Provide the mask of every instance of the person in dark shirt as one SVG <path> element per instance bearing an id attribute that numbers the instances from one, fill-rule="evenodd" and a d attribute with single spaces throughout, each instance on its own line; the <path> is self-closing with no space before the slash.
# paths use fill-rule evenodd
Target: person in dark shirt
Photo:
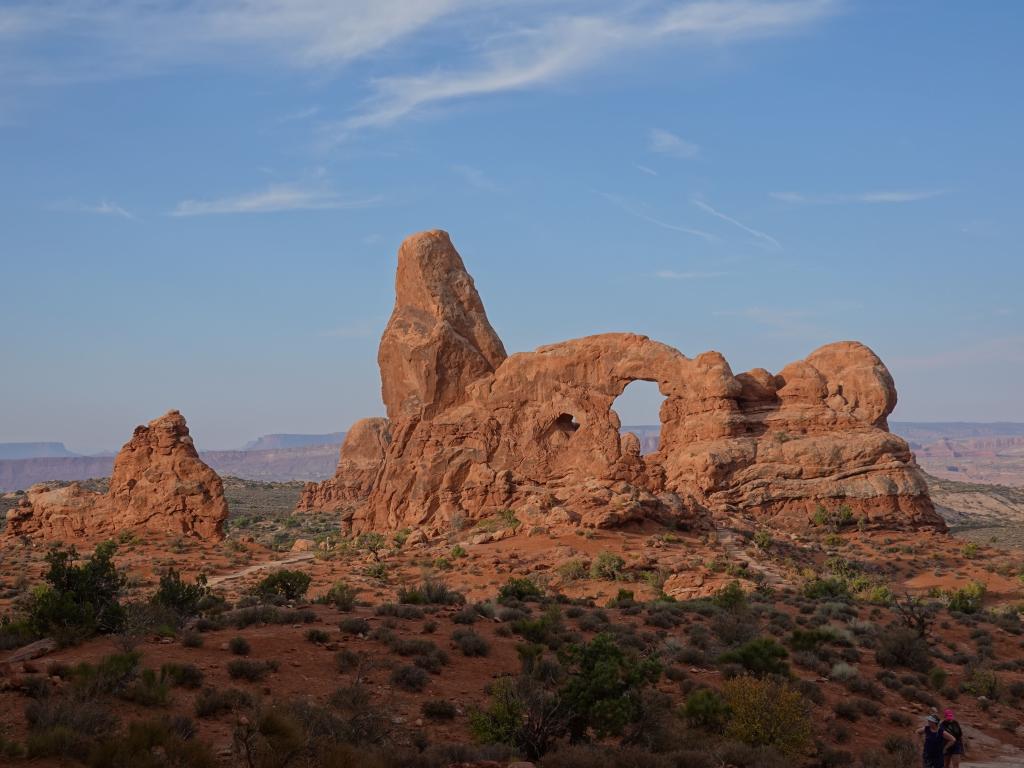
<path id="1" fill-rule="evenodd" d="M 944 712 L 944 717 L 939 729 L 953 736 L 955 740 L 953 744 L 947 746 L 945 754 L 945 760 L 944 764 L 945 768 L 959 768 L 962 754 L 963 756 L 965 752 L 962 728 L 956 719 L 952 709 L 946 709 Z"/>
<path id="2" fill-rule="evenodd" d="M 945 752 L 947 747 L 955 743 L 953 735 L 941 729 L 939 718 L 933 714 L 927 717 L 925 725 L 916 732 L 922 747 L 923 763 L 924 768 L 945 768 Z"/>

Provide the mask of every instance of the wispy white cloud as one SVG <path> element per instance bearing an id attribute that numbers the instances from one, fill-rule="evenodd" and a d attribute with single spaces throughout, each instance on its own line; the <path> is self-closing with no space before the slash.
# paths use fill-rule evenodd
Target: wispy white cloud
<path id="1" fill-rule="evenodd" d="M 497 191 L 501 188 L 495 183 L 481 170 L 472 166 L 466 165 L 452 165 L 452 171 L 464 180 L 469 185 L 483 191 L 493 192 Z"/>
<path id="2" fill-rule="evenodd" d="M 661 270 L 655 273 L 657 277 L 669 280 L 684 280 L 705 279 L 721 277 L 728 275 L 730 273 L 724 272 L 711 272 L 689 271 L 684 272 L 669 270 Z"/>
<path id="3" fill-rule="evenodd" d="M 464 98 L 537 87 L 592 68 L 619 54 L 644 48 L 689 42 L 726 43 L 787 33 L 823 18 L 837 9 L 837 0 L 786 0 L 778 3 L 761 0 L 707 0 L 680 4 L 652 13 L 640 13 L 637 6 L 616 9 L 603 15 L 577 16 L 558 14 L 522 26 L 518 31 L 493 37 L 483 45 L 480 59 L 459 70 L 438 69 L 418 74 L 384 77 L 373 82 L 374 91 L 362 110 L 333 127 L 336 140 L 362 128 L 386 126 L 427 107 Z"/>
<path id="4" fill-rule="evenodd" d="M 766 233 L 751 227 L 721 212 L 702 200 L 695 199 L 691 201 L 699 208 L 709 214 L 727 222 L 760 240 L 777 249 L 783 248 L 777 239 Z"/>
<path id="5" fill-rule="evenodd" d="M 656 128 L 651 130 L 649 136 L 649 149 L 653 152 L 680 159 L 689 159 L 695 157 L 699 154 L 699 146 L 677 135 L 666 130 Z"/>
<path id="6" fill-rule="evenodd" d="M 735 310 L 720 310 L 712 313 L 717 317 L 739 317 L 772 329 L 780 335 L 799 336 L 818 336 L 822 329 L 810 321 L 817 313 L 803 309 L 776 308 L 756 306 Z"/>
<path id="7" fill-rule="evenodd" d="M 50 207 L 54 210 L 118 217 L 126 219 L 134 219 L 135 216 L 119 204 L 106 200 L 102 200 L 97 203 L 85 203 L 73 201 L 65 201 L 57 203 Z"/>
<path id="8" fill-rule="evenodd" d="M 642 172 L 649 175 L 654 176 L 659 176 L 658 172 L 651 168 L 643 165 L 634 163 L 633 167 Z"/>
<path id="9" fill-rule="evenodd" d="M 413 47 L 432 32 L 455 53 L 452 67 L 389 74 L 387 68 L 409 57 L 388 58 L 378 70 L 386 73 L 368 83 L 369 95 L 362 105 L 328 132 L 335 140 L 361 128 L 387 125 L 431 106 L 476 96 L 537 87 L 592 68 L 627 53 L 668 45 L 709 43 L 720 45 L 789 33 L 824 19 L 838 8 L 841 0 L 659 0 L 625 4 L 612 0 L 532 2 L 505 0 L 218 0 L 183 2 L 176 0 L 9 0 L 0 11 L 0 39 L 11 42 L 10 53 L 0 61 L 0 73 L 8 82 L 57 83 L 143 75 L 203 60 L 230 59 L 232 66 L 265 65 L 268 54 L 292 66 L 332 75 L 349 62 L 383 54 L 409 39 Z M 62 56 L 53 56 L 54 42 L 64 42 Z"/>
<path id="10" fill-rule="evenodd" d="M 695 236 L 708 241 L 712 241 L 717 239 L 713 234 L 696 228 L 666 222 L 644 212 L 631 202 L 616 195 L 603 192 L 597 192 L 603 197 L 617 207 L 629 214 L 639 219 L 666 229 Z"/>
<path id="11" fill-rule="evenodd" d="M 378 196 L 362 199 L 344 199 L 331 189 L 321 186 L 308 186 L 300 184 L 274 184 L 265 189 L 236 196 L 202 200 L 189 199 L 179 202 L 169 215 L 180 217 L 223 214 L 262 213 L 362 208 L 382 202 L 382 197 Z"/>
<path id="12" fill-rule="evenodd" d="M 921 201 L 944 195 L 946 190 L 936 189 L 925 190 L 885 190 L 848 194 L 835 194 L 816 196 L 792 192 L 780 192 L 770 193 L 771 198 L 784 202 L 798 204 L 817 204 L 821 205 L 857 203 L 864 204 L 897 204 Z"/>

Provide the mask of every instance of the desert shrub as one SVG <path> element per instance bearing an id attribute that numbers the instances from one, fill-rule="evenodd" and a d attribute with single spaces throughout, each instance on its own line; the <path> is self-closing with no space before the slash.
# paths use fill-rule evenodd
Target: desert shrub
<path id="1" fill-rule="evenodd" d="M 591 565 L 590 572 L 591 577 L 595 579 L 600 579 L 613 581 L 621 578 L 625 562 L 622 557 L 614 553 L 606 551 L 601 551 L 593 561 Z"/>
<path id="2" fill-rule="evenodd" d="M 840 599 L 849 598 L 849 588 L 846 580 L 836 576 L 812 578 L 804 585 L 803 592 L 804 596 L 811 599 Z"/>
<path id="3" fill-rule="evenodd" d="M 687 697 L 684 708 L 684 715 L 691 726 L 699 727 L 714 732 L 722 732 L 727 722 L 729 714 L 729 708 L 721 694 L 711 689 L 703 688 L 694 691 Z"/>
<path id="4" fill-rule="evenodd" d="M 947 680 L 948 674 L 945 670 L 939 667 L 935 667 L 929 671 L 928 676 L 930 686 L 933 690 L 940 691 L 944 688 Z"/>
<path id="5" fill-rule="evenodd" d="M 229 676 L 233 679 L 241 679 L 252 682 L 262 681 L 268 673 L 278 670 L 278 665 L 276 661 L 257 661 L 245 659 L 236 659 L 228 663 L 227 668 Z"/>
<path id="6" fill-rule="evenodd" d="M 219 764 L 209 745 L 192 738 L 193 734 L 180 721 L 166 720 L 135 721 L 129 724 L 127 732 L 108 737 L 94 746 L 89 755 L 88 764 L 93 768 L 162 768 L 166 766 L 177 766 L 193 768 L 213 768 Z"/>
<path id="7" fill-rule="evenodd" d="M 557 605 L 550 605 L 540 617 L 536 618 L 524 617 L 514 620 L 511 625 L 512 631 L 532 643 L 544 644 L 554 648 L 561 644 L 564 628 L 560 611 Z"/>
<path id="8" fill-rule="evenodd" d="M 398 604 L 387 602 L 376 606 L 375 611 L 375 615 L 393 617 L 408 620 L 415 620 L 422 619 L 425 615 L 423 609 L 414 604 Z"/>
<path id="9" fill-rule="evenodd" d="M 480 615 L 476 606 L 466 606 L 452 615 L 452 621 L 457 624 L 470 625 L 476 622 Z"/>
<path id="10" fill-rule="evenodd" d="M 860 718 L 861 711 L 854 701 L 847 699 L 843 699 L 836 702 L 833 707 L 836 716 L 851 721 L 856 721 Z"/>
<path id="11" fill-rule="evenodd" d="M 71 673 L 72 691 L 82 699 L 92 699 L 105 695 L 120 693 L 137 676 L 140 654 L 133 652 L 128 653 L 112 654 L 103 658 L 95 665 L 83 662 L 75 666 Z"/>
<path id="12" fill-rule="evenodd" d="M 173 567 L 161 574 L 158 589 L 150 600 L 155 604 L 171 610 L 183 618 L 193 616 L 199 613 L 199 603 L 211 593 L 205 575 L 199 574 L 193 583 L 189 584 L 183 581 L 179 572 Z"/>
<path id="13" fill-rule="evenodd" d="M 723 686 L 723 695 L 731 713 L 726 734 L 750 746 L 773 747 L 788 757 L 795 758 L 806 750 L 811 740 L 811 727 L 805 701 L 797 691 L 785 684 L 749 676 L 741 676 L 725 682 Z"/>
<path id="14" fill-rule="evenodd" d="M 599 738 L 611 735 L 619 735 L 627 725 L 637 722 L 642 714 L 641 693 L 659 678 L 661 670 L 659 664 L 654 660 L 623 649 L 609 634 L 603 633 L 594 637 L 589 643 L 568 645 L 561 650 L 560 659 L 568 674 L 567 680 L 561 691 L 561 697 L 569 713 L 569 732 L 576 740 L 591 731 Z"/>
<path id="15" fill-rule="evenodd" d="M 391 683 L 400 689 L 411 692 L 420 692 L 425 688 L 429 679 L 428 673 L 420 667 L 412 665 L 397 667 L 392 673 L 390 677 Z"/>
<path id="16" fill-rule="evenodd" d="M 345 617 L 339 623 L 339 627 L 343 633 L 358 635 L 365 635 L 369 633 L 370 629 L 370 624 L 366 619 L 359 617 Z"/>
<path id="17" fill-rule="evenodd" d="M 981 609 L 986 590 L 985 585 L 979 582 L 973 581 L 963 587 L 948 594 L 948 607 L 951 612 L 958 612 L 966 614 L 972 614 L 977 612 Z"/>
<path id="18" fill-rule="evenodd" d="M 234 654 L 243 656 L 248 655 L 251 651 L 251 645 L 248 640 L 240 636 L 232 637 L 228 642 L 228 647 L 230 652 Z"/>
<path id="19" fill-rule="evenodd" d="M 48 568 L 44 576 L 46 585 L 34 590 L 27 604 L 28 623 L 34 633 L 53 637 L 63 644 L 74 643 L 98 633 L 109 633 L 118 630 L 123 620 L 123 609 L 119 600 L 126 579 L 112 561 L 118 547 L 112 540 L 98 544 L 91 556 L 80 565 L 74 565 L 79 558 L 76 548 L 51 547 L 45 557 Z"/>
<path id="20" fill-rule="evenodd" d="M 353 610 L 356 604 L 359 591 L 342 580 L 334 584 L 322 598 L 322 602 L 334 606 L 339 610 L 346 612 Z"/>
<path id="21" fill-rule="evenodd" d="M 760 637 L 749 641 L 737 648 L 718 656 L 718 664 L 739 664 L 746 670 L 756 675 L 784 674 L 788 673 L 787 652 L 774 638 Z"/>
<path id="22" fill-rule="evenodd" d="M 255 587 L 254 593 L 260 597 L 269 600 L 278 599 L 289 602 L 301 599 L 306 593 L 311 582 L 311 575 L 301 571 L 282 569 L 267 576 Z"/>
<path id="23" fill-rule="evenodd" d="M 188 630 L 181 634 L 181 642 L 184 647 L 191 648 L 198 648 L 203 646 L 204 638 L 200 632 L 193 630 Z"/>
<path id="24" fill-rule="evenodd" d="M 453 632 L 452 639 L 462 652 L 464 656 L 471 657 L 487 656 L 490 649 L 489 645 L 483 637 L 469 629 L 464 628 L 460 628 Z"/>
<path id="25" fill-rule="evenodd" d="M 837 531 L 844 527 L 852 525 L 854 521 L 853 512 L 849 506 L 844 504 L 832 510 L 830 510 L 819 504 L 812 519 L 814 525 L 821 527 L 825 527 L 833 531 Z"/>
<path id="26" fill-rule="evenodd" d="M 198 689 L 202 684 L 204 677 L 203 671 L 193 664 L 181 664 L 173 662 L 162 664 L 161 671 L 161 676 L 170 681 L 173 685 L 189 689 Z"/>
<path id="27" fill-rule="evenodd" d="M 557 570 L 560 577 L 566 581 L 574 581 L 586 578 L 588 571 L 587 567 L 583 560 L 575 558 L 562 563 Z"/>
<path id="28" fill-rule="evenodd" d="M 521 752 L 530 759 L 536 759 L 545 754 L 553 743 L 565 733 L 566 723 L 566 710 L 558 695 L 548 690 L 536 680 L 528 676 L 521 676 L 517 678 L 505 677 L 495 682 L 489 689 L 490 697 L 487 708 L 470 712 L 470 729 L 475 739 L 479 742 L 505 744 Z"/>
<path id="29" fill-rule="evenodd" d="M 436 699 L 424 701 L 421 707 L 421 711 L 424 717 L 433 720 L 451 720 L 455 718 L 457 711 L 455 705 L 448 701 Z"/>
<path id="30" fill-rule="evenodd" d="M 926 641 L 915 631 L 908 628 L 891 628 L 880 633 L 875 651 L 876 659 L 880 666 L 888 668 L 903 667 L 927 674 L 932 665 L 930 652 Z"/>
<path id="31" fill-rule="evenodd" d="M 723 587 L 713 596 L 712 600 L 713 604 L 723 609 L 730 611 L 737 611 L 744 608 L 748 605 L 748 601 L 746 593 L 740 584 L 738 580 L 733 580 Z"/>
<path id="32" fill-rule="evenodd" d="M 214 716 L 237 710 L 249 708 L 252 704 L 252 700 L 247 692 L 234 688 L 223 689 L 207 687 L 198 694 L 195 700 L 195 708 L 196 716 L 202 718 Z"/>
<path id="33" fill-rule="evenodd" d="M 360 535 L 356 541 L 356 546 L 360 549 L 370 553 L 373 557 L 375 561 L 379 562 L 381 553 L 387 548 L 387 542 L 384 536 L 378 532 L 367 532 Z"/>
<path id="34" fill-rule="evenodd" d="M 766 551 L 770 549 L 773 543 L 773 539 L 770 532 L 764 529 L 757 530 L 753 537 L 753 541 L 756 546 L 763 551 Z"/>
<path id="35" fill-rule="evenodd" d="M 358 653 L 348 648 L 343 648 L 335 653 L 334 659 L 336 668 L 340 672 L 345 673 L 358 670 L 367 660 L 365 654 Z"/>
<path id="36" fill-rule="evenodd" d="M 789 640 L 790 647 L 796 651 L 817 651 L 820 646 L 826 643 L 833 642 L 836 638 L 836 634 L 831 628 L 825 627 L 817 627 L 819 628 L 805 629 L 797 628 L 793 630 Z"/>
<path id="37" fill-rule="evenodd" d="M 462 605 L 465 601 L 464 595 L 451 589 L 442 581 L 434 579 L 425 579 L 418 588 L 403 588 L 398 591 L 398 603 L 416 605 Z"/>
<path id="38" fill-rule="evenodd" d="M 125 700 L 133 702 L 142 706 L 165 706 L 168 702 L 170 683 L 165 674 L 158 674 L 154 669 L 144 669 L 135 681 L 126 687 L 120 694 Z"/>
<path id="39" fill-rule="evenodd" d="M 305 638 L 310 642 L 317 644 L 324 644 L 330 641 L 330 636 L 328 632 L 324 630 L 315 628 L 310 628 L 305 634 Z"/>
<path id="40" fill-rule="evenodd" d="M 983 696 L 989 699 L 996 699 L 999 692 L 999 681 L 997 675 L 992 670 L 979 667 L 974 667 L 968 671 L 960 687 L 962 691 L 973 696 Z"/>
<path id="41" fill-rule="evenodd" d="M 832 666 L 829 675 L 830 679 L 840 682 L 847 682 L 855 680 L 859 678 L 858 670 L 854 667 L 844 662 L 838 662 Z"/>
<path id="42" fill-rule="evenodd" d="M 543 593 L 539 586 L 532 580 L 528 578 L 511 578 L 499 590 L 498 597 L 499 601 L 505 602 L 511 600 L 523 601 L 540 599 L 543 595 Z"/>
<path id="43" fill-rule="evenodd" d="M 118 724 L 116 717 L 112 716 L 107 705 L 93 700 L 70 697 L 50 697 L 32 701 L 25 707 L 25 716 L 29 729 L 25 745 L 29 758 L 63 756 L 79 758 L 88 754 L 90 743 L 114 731 Z"/>
<path id="44" fill-rule="evenodd" d="M 723 646 L 729 647 L 745 643 L 753 639 L 757 633 L 757 623 L 744 609 L 735 611 L 722 611 L 714 615 L 711 620 L 711 629 L 714 635 Z"/>

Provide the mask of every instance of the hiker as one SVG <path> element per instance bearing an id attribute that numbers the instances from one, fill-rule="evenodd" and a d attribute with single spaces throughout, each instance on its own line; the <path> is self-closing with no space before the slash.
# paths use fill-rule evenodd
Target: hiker
<path id="1" fill-rule="evenodd" d="M 940 730 L 953 736 L 955 740 L 953 744 L 946 747 L 944 768 L 959 768 L 962 755 L 965 753 L 962 727 L 955 718 L 952 708 L 944 710 L 944 718 L 940 726 Z"/>
<path id="2" fill-rule="evenodd" d="M 930 714 L 927 718 L 924 726 L 916 732 L 922 745 L 923 761 L 924 768 L 945 768 L 945 754 L 947 747 L 955 743 L 955 737 L 947 731 L 941 729 L 939 718 L 934 714 Z"/>

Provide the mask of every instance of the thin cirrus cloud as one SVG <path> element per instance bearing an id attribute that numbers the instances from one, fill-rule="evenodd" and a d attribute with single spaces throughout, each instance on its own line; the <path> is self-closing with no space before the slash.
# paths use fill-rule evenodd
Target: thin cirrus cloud
<path id="1" fill-rule="evenodd" d="M 815 196 L 791 192 L 777 192 L 769 194 L 772 198 L 786 203 L 827 205 L 834 204 L 898 204 L 915 202 L 934 198 L 945 194 L 945 190 L 937 189 L 925 190 L 884 190 L 850 194 L 836 194 Z"/>
<path id="2" fill-rule="evenodd" d="M 102 200 L 97 203 L 85 203 L 70 201 L 63 202 L 50 206 L 53 210 L 109 216 L 127 219 L 135 219 L 134 215 L 119 204 L 106 200 Z"/>
<path id="3" fill-rule="evenodd" d="M 651 151 L 660 154 L 679 159 L 690 159 L 696 157 L 700 150 L 699 146 L 671 132 L 661 129 L 652 129 L 650 132 L 648 146 Z"/>
<path id="4" fill-rule="evenodd" d="M 373 92 L 361 110 L 333 126 L 334 138 L 340 140 L 352 132 L 369 127 L 384 127 L 434 104 L 471 97 L 541 86 L 595 67 L 617 55 L 641 49 L 686 42 L 723 44 L 748 39 L 784 34 L 827 17 L 839 8 L 836 0 L 790 0 L 778 3 L 759 0 L 723 0 L 667 4 L 652 14 L 612 8 L 604 15 L 577 16 L 558 14 L 527 24 L 508 34 L 493 36 L 482 48 L 480 59 L 459 70 L 432 70 L 418 74 L 382 77 L 372 82 Z"/>
<path id="5" fill-rule="evenodd" d="M 747 225 L 741 222 L 736 219 L 721 212 L 702 200 L 695 199 L 691 202 L 699 208 L 707 213 L 724 221 L 746 232 L 761 241 L 776 249 L 781 249 L 782 247 L 779 241 L 770 235 Z"/>
<path id="6" fill-rule="evenodd" d="M 297 184 L 274 184 L 262 190 L 235 196 L 203 200 L 190 199 L 179 202 L 169 215 L 176 217 L 183 217 L 228 214 L 243 214 L 347 209 L 368 207 L 383 201 L 381 196 L 353 200 L 340 197 L 335 191 L 322 187 L 309 187 Z"/>
<path id="7" fill-rule="evenodd" d="M 294 67 L 332 76 L 355 60 L 376 58 L 381 75 L 366 82 L 367 96 L 348 116 L 324 128 L 326 141 L 337 141 L 360 129 L 386 126 L 434 105 L 484 95 L 541 86 L 593 68 L 622 55 L 666 45 L 730 43 L 785 34 L 807 27 L 837 12 L 842 0 L 658 0 L 630 4 L 601 0 L 583 4 L 570 0 L 547 3 L 516 3 L 509 0 L 268 0 L 209 0 L 199 3 L 164 0 L 142 3 L 131 0 L 15 0 L 0 10 L 0 36 L 9 52 L 0 62 L 0 74 L 8 83 L 49 84 L 147 75 L 204 60 L 230 60 L 233 66 L 265 66 L 268 53 Z M 387 72 L 395 61 L 415 60 L 420 40 L 429 38 L 462 53 L 449 69 L 428 65 L 398 73 Z M 60 43 L 66 43 L 62 58 L 48 55 Z M 400 58 L 387 55 L 400 42 L 405 48 Z"/>
<path id="8" fill-rule="evenodd" d="M 659 227 L 669 230 L 695 236 L 707 241 L 717 240 L 716 236 L 708 232 L 695 228 L 663 221 L 640 210 L 636 204 L 619 196 L 604 192 L 597 192 L 606 200 L 630 215 Z"/>

